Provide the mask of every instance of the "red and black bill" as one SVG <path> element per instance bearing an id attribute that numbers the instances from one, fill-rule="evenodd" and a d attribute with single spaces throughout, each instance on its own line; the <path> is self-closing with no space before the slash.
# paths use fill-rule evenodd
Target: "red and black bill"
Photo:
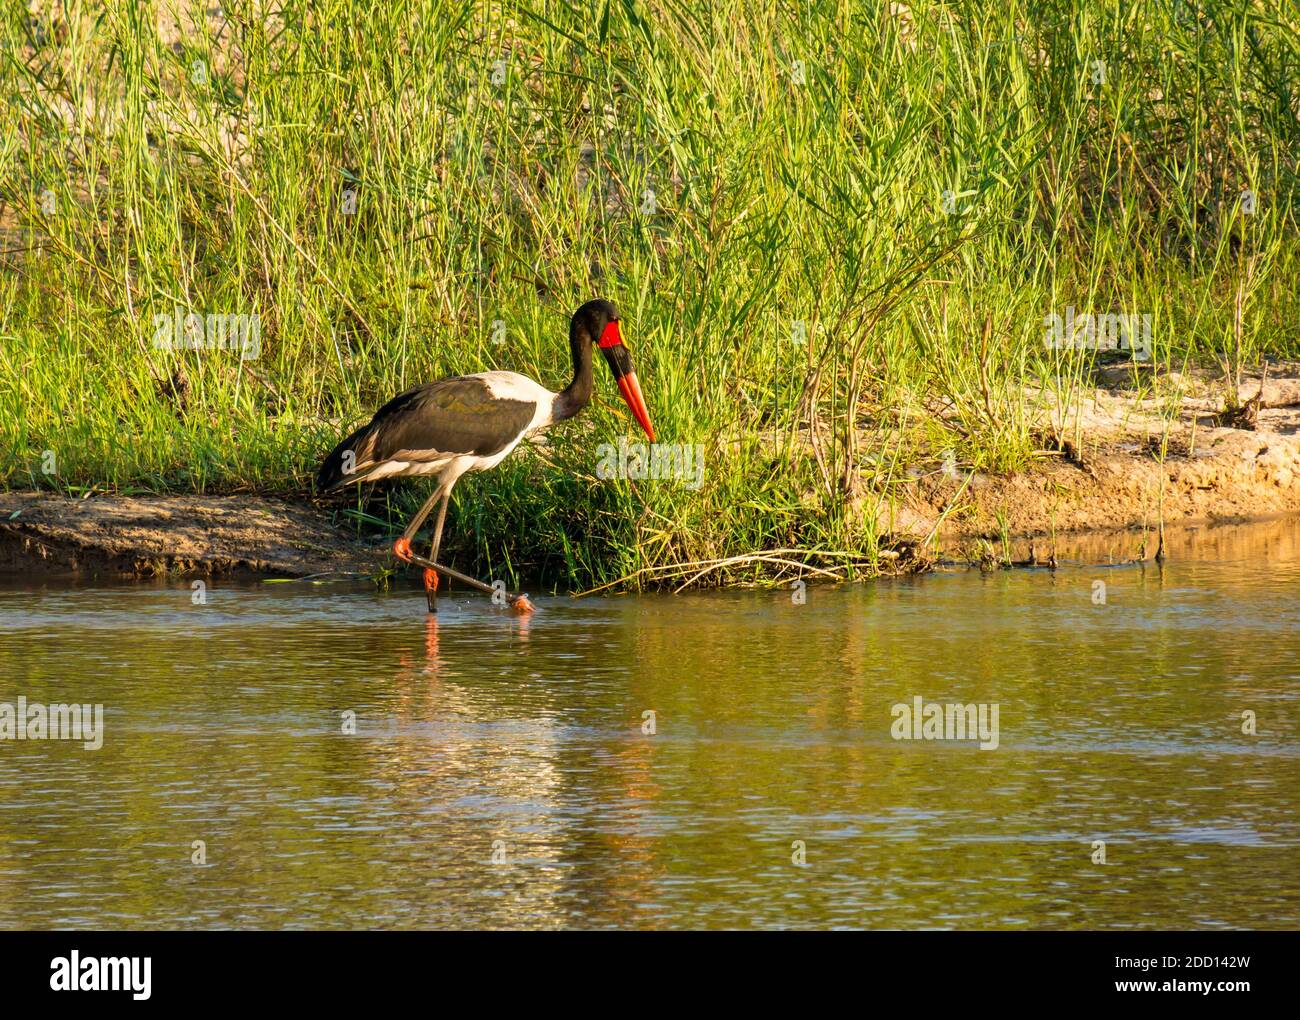
<path id="1" fill-rule="evenodd" d="M 635 418 L 653 443 L 655 438 L 651 421 L 629 352 L 623 343 L 618 320 L 612 320 L 606 325 L 598 344 L 610 367 L 624 400 Z"/>

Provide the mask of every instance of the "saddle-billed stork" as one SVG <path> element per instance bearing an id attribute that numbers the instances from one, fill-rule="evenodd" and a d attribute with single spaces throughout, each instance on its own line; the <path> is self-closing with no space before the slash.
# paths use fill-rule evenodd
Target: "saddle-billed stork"
<path id="1" fill-rule="evenodd" d="M 590 401 L 593 390 L 593 345 L 600 348 L 634 417 L 653 443 L 654 431 L 632 362 L 621 336 L 617 308 L 606 300 L 592 300 L 579 307 L 570 320 L 569 337 L 574 373 L 571 383 L 556 394 L 528 377 L 505 370 L 451 377 L 411 388 L 386 403 L 369 422 L 338 444 L 321 463 L 317 479 L 318 491 L 327 492 L 347 484 L 369 482 L 391 477 L 432 476 L 438 480 L 434 491 L 393 545 L 393 553 L 402 561 L 422 564 L 429 612 L 436 612 L 437 570 L 491 593 L 491 587 L 436 563 L 451 489 L 465 472 L 488 470 L 502 461 L 528 433 L 576 416 Z M 436 503 L 441 503 L 427 561 L 413 553 L 410 543 Z M 515 609 L 526 612 L 533 608 L 524 595 L 510 599 Z"/>

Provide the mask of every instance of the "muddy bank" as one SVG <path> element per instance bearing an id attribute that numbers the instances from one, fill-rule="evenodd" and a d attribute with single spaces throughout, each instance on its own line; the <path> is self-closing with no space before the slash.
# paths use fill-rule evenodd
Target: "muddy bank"
<path id="1" fill-rule="evenodd" d="M 1156 528 L 1162 519 L 1167 526 L 1183 522 L 1256 519 L 1300 511 L 1300 438 L 1228 429 L 1199 435 L 1195 450 L 1168 450 L 1162 464 L 1157 446 L 1140 443 L 1136 449 L 1115 447 L 1077 459 L 1055 458 L 1010 476 L 931 477 L 917 480 L 888 531 L 900 535 L 922 536 L 937 529 L 941 547 L 949 548 L 977 538 L 998 539 L 1004 534 L 1029 537 L 1084 531 Z"/>
<path id="2" fill-rule="evenodd" d="M 0 492 L 0 570 L 93 573 L 141 577 L 168 574 L 294 576 L 332 572 L 373 573 L 388 560 L 385 544 L 362 541 L 332 524 L 330 515 L 312 507 L 252 496 L 101 497 L 73 499 L 46 493 Z"/>
<path id="3" fill-rule="evenodd" d="M 1072 533 L 1142 531 L 1188 523 L 1263 519 L 1300 511 L 1300 370 L 1295 366 L 1271 366 L 1268 380 L 1247 379 L 1239 387 L 1240 414 L 1225 414 L 1224 402 L 1208 374 L 1162 377 L 1162 392 L 1154 393 L 1132 366 L 1120 366 L 1100 375 L 1097 386 L 1060 415 L 1044 398 L 1043 430 L 1066 439 L 1025 470 L 1002 476 L 957 470 L 913 471 L 895 505 L 880 512 L 882 531 L 919 540 L 932 535 L 942 553 L 952 555 L 971 550 L 982 541 L 1001 541 L 1003 537 L 1061 540 Z M 1177 393 L 1177 413 L 1169 416 L 1170 392 Z"/>

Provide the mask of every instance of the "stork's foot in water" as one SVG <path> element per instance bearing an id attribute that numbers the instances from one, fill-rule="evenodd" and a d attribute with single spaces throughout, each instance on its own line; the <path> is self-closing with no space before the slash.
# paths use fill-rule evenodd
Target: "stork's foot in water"
<path id="1" fill-rule="evenodd" d="M 409 563 L 412 562 L 413 553 L 411 547 L 410 540 L 405 537 L 401 537 L 393 544 L 393 553 L 400 561 Z"/>
<path id="2" fill-rule="evenodd" d="M 437 594 L 439 583 L 437 571 L 427 568 L 423 572 L 423 580 L 429 614 L 437 614 Z"/>
<path id="3" fill-rule="evenodd" d="M 535 607 L 526 595 L 520 595 L 513 600 L 510 607 L 513 612 L 520 615 L 526 615 L 535 611 Z"/>
<path id="4" fill-rule="evenodd" d="M 502 593 L 499 588 L 491 586 L 468 575 L 415 553 L 410 553 L 410 562 L 424 568 L 426 572 L 435 571 L 442 575 L 492 596 L 494 604 L 501 604 L 499 600 Z M 517 611 L 526 613 L 534 610 L 534 606 L 525 595 L 506 595 L 506 603 Z"/>

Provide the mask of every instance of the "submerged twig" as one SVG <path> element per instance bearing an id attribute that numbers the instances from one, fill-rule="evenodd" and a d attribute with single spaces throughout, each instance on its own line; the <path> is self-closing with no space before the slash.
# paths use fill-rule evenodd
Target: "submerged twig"
<path id="1" fill-rule="evenodd" d="M 617 579 L 575 594 L 573 597 L 582 597 L 612 588 L 644 576 L 653 576 L 666 579 L 696 571 L 695 576 L 674 590 L 678 593 L 709 572 L 724 567 L 742 565 L 748 563 L 771 563 L 792 567 L 837 580 L 843 580 L 839 573 L 855 566 L 870 566 L 873 557 L 859 553 L 837 550 L 810 550 L 783 548 L 704 560 L 645 567 Z M 839 557 L 851 561 L 836 566 L 820 567 L 802 561 L 787 559 L 791 556 Z M 891 560 L 899 559 L 899 553 L 892 550 L 878 550 L 873 558 Z"/>

